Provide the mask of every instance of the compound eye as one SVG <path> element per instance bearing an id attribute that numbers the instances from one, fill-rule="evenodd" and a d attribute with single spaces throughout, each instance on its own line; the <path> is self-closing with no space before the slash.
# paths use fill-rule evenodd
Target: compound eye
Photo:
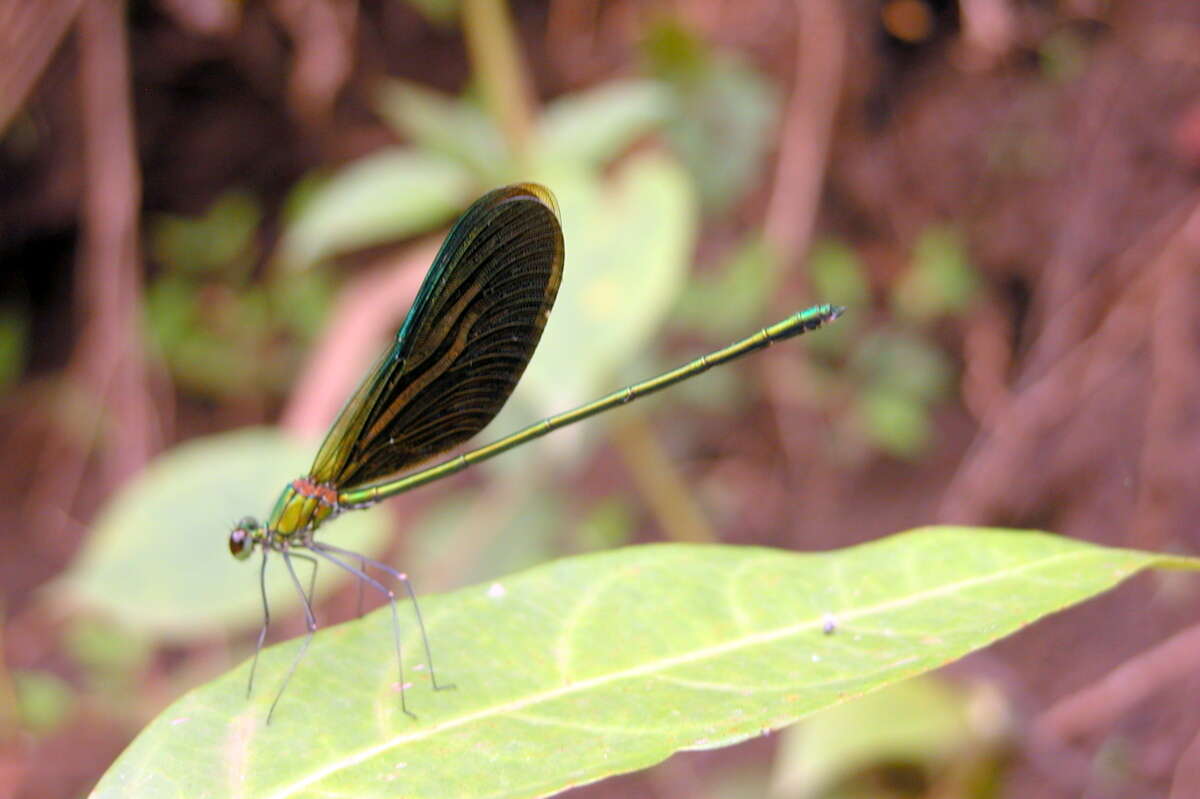
<path id="1" fill-rule="evenodd" d="M 231 531 L 228 542 L 229 550 L 234 557 L 240 560 L 245 560 L 252 553 L 254 546 L 254 540 L 250 533 L 246 530 L 239 527 Z"/>

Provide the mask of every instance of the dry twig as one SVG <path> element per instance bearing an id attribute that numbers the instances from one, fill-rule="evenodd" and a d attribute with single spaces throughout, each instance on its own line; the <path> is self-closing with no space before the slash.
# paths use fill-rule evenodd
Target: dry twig
<path id="1" fill-rule="evenodd" d="M 1135 705 L 1176 681 L 1194 676 L 1200 664 L 1200 626 L 1193 626 L 1173 636 L 1164 642 L 1135 656 L 1111 671 L 1098 681 L 1057 702 L 1041 715 L 1034 724 L 1035 735 L 1063 743 L 1097 730 L 1109 728 Z"/>
<path id="2" fill-rule="evenodd" d="M 43 0 L 35 3 L 28 0 L 0 0 L 0 132 L 4 131 L 25 100 L 68 30 L 78 11 L 81 0 Z"/>
<path id="3" fill-rule="evenodd" d="M 93 399 L 94 417 L 86 427 L 100 435 L 103 479 L 110 484 L 124 479 L 138 471 L 161 441 L 157 417 L 148 389 L 139 331 L 140 285 L 138 227 L 141 193 L 132 115 L 128 46 L 125 28 L 125 6 L 121 0 L 86 0 L 78 17 L 79 83 L 84 133 L 84 184 L 80 213 L 83 235 L 79 250 L 79 306 L 83 325 L 70 369 L 71 378 Z M 30 511 L 50 508 L 69 509 L 83 478 L 87 457 L 69 444 L 48 445 L 35 464 L 35 484 L 25 507 Z"/>
<path id="4" fill-rule="evenodd" d="M 1049 370 L 1013 394 L 1011 400 L 984 419 L 980 436 L 976 439 L 947 490 L 939 516 L 946 521 L 971 521 L 986 517 L 1003 497 L 1010 496 L 1013 482 L 1035 455 L 1037 444 L 1078 411 L 1081 402 L 1098 390 L 1148 342 L 1145 321 L 1151 316 L 1158 285 L 1179 255 L 1182 242 L 1200 233 L 1200 205 L 1196 205 L 1177 236 L 1128 283 L 1103 318 L 1098 328 L 1059 358 Z M 1142 259 L 1145 247 L 1136 247 L 1126 259 L 1126 272 Z M 1076 315 L 1077 311 L 1069 307 L 1061 310 L 1062 315 Z M 1147 238 L 1158 242 L 1158 231 L 1153 231 Z M 1053 334 L 1056 339 L 1065 332 L 1057 328 Z M 1174 217 L 1167 222 L 1179 226 L 1179 219 Z M 1092 298 L 1076 300 L 1092 304 Z"/>
<path id="5" fill-rule="evenodd" d="M 814 225 L 825 174 L 833 122 L 841 89 L 846 47 L 846 31 L 839 3 L 828 0 L 798 0 L 795 5 L 798 22 L 794 81 L 780 142 L 780 152 L 764 227 L 766 236 L 786 264 L 794 263 L 807 250 Z"/>

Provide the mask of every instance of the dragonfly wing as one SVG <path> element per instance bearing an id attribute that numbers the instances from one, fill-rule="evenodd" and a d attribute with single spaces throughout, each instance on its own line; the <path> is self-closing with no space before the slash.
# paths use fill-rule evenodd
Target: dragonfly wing
<path id="1" fill-rule="evenodd" d="M 560 286 L 565 246 L 552 194 L 537 184 L 519 184 L 494 190 L 476 201 L 451 228 L 392 346 L 343 408 L 316 457 L 310 478 L 343 490 L 375 482 L 463 443 L 491 421 L 510 396 L 534 352 Z"/>

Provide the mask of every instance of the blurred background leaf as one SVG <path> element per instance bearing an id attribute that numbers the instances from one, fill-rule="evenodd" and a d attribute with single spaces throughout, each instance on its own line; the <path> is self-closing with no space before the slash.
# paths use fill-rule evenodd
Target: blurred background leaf
<path id="1" fill-rule="evenodd" d="M 570 243 L 570 270 L 565 273 L 556 304 L 540 344 L 516 392 L 541 415 L 577 405 L 604 391 L 613 390 L 617 371 L 650 341 L 683 287 L 698 224 L 691 186 L 677 162 L 661 154 L 645 153 L 624 163 L 606 185 L 585 172 L 576 172 L 572 181 L 565 175 L 553 182 L 562 213 L 564 235 Z"/>
<path id="2" fill-rule="evenodd" d="M 171 271 L 187 273 L 222 273 L 231 280 L 246 280 L 256 258 L 255 238 L 262 220 L 262 214 L 258 202 L 246 192 L 230 191 L 217 198 L 203 215 L 196 217 L 165 215 L 156 220 L 151 226 L 151 254 L 157 263 Z"/>
<path id="3" fill-rule="evenodd" d="M 994 795 L 987 774 L 998 767 L 1003 739 L 1012 733 L 1009 711 L 996 687 L 983 683 L 962 688 L 935 676 L 922 676 L 818 712 L 783 733 L 774 768 L 771 797 L 807 799 L 896 798 L 918 795 L 953 796 L 963 799 L 983 799 Z"/>
<path id="4" fill-rule="evenodd" d="M 27 730 L 36 734 L 44 734 L 54 731 L 66 720 L 74 705 L 74 693 L 69 683 L 53 674 L 45 671 L 17 670 L 11 674 L 17 701 L 21 725 Z"/>
<path id="5" fill-rule="evenodd" d="M 537 158 L 542 163 L 596 169 L 601 168 L 621 154 L 639 138 L 661 127 L 670 117 L 671 96 L 668 88 L 658 82 L 647 80 L 626 80 L 606 83 L 591 89 L 565 96 L 549 104 L 538 122 Z"/>
<path id="6" fill-rule="evenodd" d="M 283 486 L 307 468 L 313 449 L 272 430 L 251 429 L 201 438 L 177 447 L 159 458 L 106 505 L 75 564 L 47 590 L 49 600 L 115 620 L 127 628 L 159 640 L 188 640 L 237 628 L 253 629 L 263 621 L 256 564 L 237 562 L 217 538 L 248 512 L 265 512 Z M 370 556 L 379 553 L 387 537 L 387 526 L 380 512 L 350 513 L 330 528 L 330 541 Z M 268 595 L 273 610 L 281 615 L 298 606 L 298 597 L 278 557 L 268 567 Z M 317 583 L 317 596 L 326 596 L 346 576 L 326 567 Z"/>
<path id="7" fill-rule="evenodd" d="M 674 318 L 679 324 L 717 336 L 732 339 L 742 336 L 762 320 L 770 298 L 777 285 L 780 271 L 774 251 L 759 231 L 755 231 L 740 241 L 719 267 L 715 276 L 698 276 L 689 281 L 674 310 Z"/>
<path id="8" fill-rule="evenodd" d="M 389 79 L 380 85 L 376 105 L 381 116 L 398 134 L 426 152 L 441 154 L 453 160 L 470 172 L 480 185 L 500 184 L 518 179 L 511 156 L 499 130 L 484 110 L 474 103 L 448 96 L 413 83 Z M 415 199 L 419 201 L 425 199 L 418 195 Z"/>
<path id="9" fill-rule="evenodd" d="M 760 172 L 778 116 L 779 98 L 774 86 L 757 71 L 732 54 L 717 51 L 674 19 L 666 18 L 649 28 L 643 46 L 650 73 L 666 81 L 673 95 L 672 113 L 667 126 L 667 136 L 693 177 L 706 210 L 717 213 L 740 200 Z"/>
<path id="10" fill-rule="evenodd" d="M 381 150 L 357 161 L 326 181 L 319 189 L 311 189 L 303 206 L 298 208 L 283 235 L 277 257 L 281 265 L 293 272 L 340 253 L 427 231 L 451 219 L 474 195 L 472 178 L 464 168 L 450 158 L 427 151 L 393 148 Z"/>

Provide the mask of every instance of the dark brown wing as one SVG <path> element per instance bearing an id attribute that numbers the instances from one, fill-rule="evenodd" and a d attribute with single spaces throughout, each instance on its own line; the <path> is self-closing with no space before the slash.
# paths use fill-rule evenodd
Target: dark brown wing
<path id="1" fill-rule="evenodd" d="M 392 346 L 343 408 L 316 457 L 310 476 L 315 481 L 346 490 L 379 481 L 466 441 L 490 422 L 508 399 L 535 350 L 561 282 L 565 246 L 552 193 L 538 184 L 518 184 L 491 191 L 475 202 L 451 228 Z"/>

